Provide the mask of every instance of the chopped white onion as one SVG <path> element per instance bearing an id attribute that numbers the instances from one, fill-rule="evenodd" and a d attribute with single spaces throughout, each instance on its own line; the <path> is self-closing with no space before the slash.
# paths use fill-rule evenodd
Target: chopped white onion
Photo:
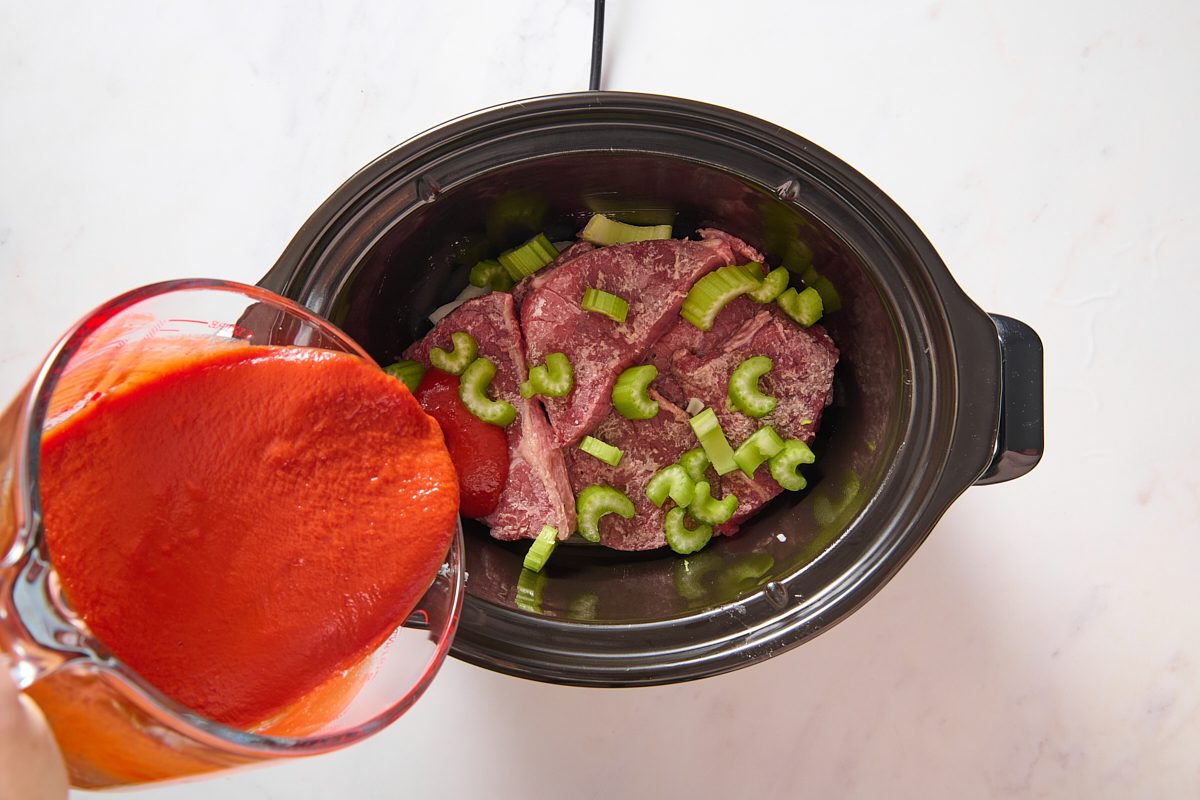
<path id="1" fill-rule="evenodd" d="M 689 416 L 694 416 L 704 410 L 705 406 L 704 402 L 698 398 L 694 397 L 690 397 L 686 409 L 685 409 Z"/>
<path id="2" fill-rule="evenodd" d="M 477 287 L 472 285 L 467 285 L 456 297 L 453 301 L 439 307 L 429 315 L 428 319 L 435 324 L 468 300 L 488 294 L 490 290 L 486 288 Z"/>

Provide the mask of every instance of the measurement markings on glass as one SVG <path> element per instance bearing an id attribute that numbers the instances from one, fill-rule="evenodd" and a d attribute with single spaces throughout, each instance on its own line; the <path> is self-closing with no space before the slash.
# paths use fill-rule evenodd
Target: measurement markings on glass
<path id="1" fill-rule="evenodd" d="M 127 345 L 128 341 L 124 338 L 119 338 L 108 343 L 88 353 L 85 360 L 89 360 L 111 349 L 119 349 Z"/>
<path id="2" fill-rule="evenodd" d="M 230 335 L 234 338 L 244 339 L 249 338 L 253 335 L 253 331 L 243 326 L 219 320 L 205 320 L 181 318 L 170 318 L 168 322 L 192 324 L 204 326 L 217 331 L 222 331 L 225 329 L 230 329 Z"/>

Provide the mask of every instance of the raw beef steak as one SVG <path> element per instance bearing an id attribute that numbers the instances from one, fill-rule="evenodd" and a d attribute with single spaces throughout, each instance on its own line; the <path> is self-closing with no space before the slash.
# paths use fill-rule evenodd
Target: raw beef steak
<path id="1" fill-rule="evenodd" d="M 735 257 L 728 243 L 716 237 L 697 242 L 686 240 L 654 240 L 602 248 L 583 253 L 553 270 L 542 283 L 527 293 L 520 310 L 529 363 L 542 363 L 549 352 L 564 352 L 574 368 L 574 389 L 564 398 L 549 398 L 544 401 L 558 445 L 572 446 L 597 425 L 609 409 L 612 385 L 622 370 L 638 362 L 656 339 L 678 319 L 678 311 L 691 285 L 709 271 L 734 262 Z M 629 303 L 626 321 L 620 324 L 602 315 L 583 311 L 580 304 L 584 291 L 590 287 L 613 293 Z"/>
<path id="2" fill-rule="evenodd" d="M 558 267 L 585 253 L 596 249 L 595 245 L 589 242 L 580 240 L 570 244 L 563 249 L 555 260 L 537 272 L 523 279 L 514 286 L 511 291 L 516 304 L 519 309 L 526 295 L 532 290 L 541 286 Z"/>
<path id="3" fill-rule="evenodd" d="M 744 264 L 752 262 L 765 263 L 765 258 L 763 254 L 739 238 L 718 229 L 708 228 L 698 229 L 698 234 L 703 238 L 720 240 L 729 245 L 734 255 L 735 263 Z"/>
<path id="4" fill-rule="evenodd" d="M 634 504 L 635 516 L 627 521 L 614 513 L 602 517 L 599 525 L 602 544 L 618 550 L 643 550 L 665 546 L 664 523 L 665 511 L 653 505 L 645 496 L 645 484 L 658 469 L 676 461 L 683 452 L 697 446 L 685 412 L 651 390 L 649 395 L 660 402 L 660 411 L 655 417 L 645 420 L 628 420 L 614 410 L 604 417 L 591 435 L 622 449 L 622 457 L 616 468 L 574 447 L 566 449 L 570 478 L 576 494 L 592 484 L 606 484 L 621 490 Z"/>
<path id="5" fill-rule="evenodd" d="M 652 348 L 652 362 L 658 366 L 661 378 L 653 385 L 677 404 L 685 406 L 692 397 L 714 409 L 727 439 L 735 449 L 760 427 L 770 425 L 781 438 L 811 442 L 819 427 L 821 415 L 830 399 L 834 369 L 839 355 L 836 347 L 820 325 L 805 329 L 786 316 L 775 304 L 760 305 L 743 297 L 734 301 L 721 311 L 711 331 L 701 332 L 682 319 Z M 779 400 L 772 412 L 760 419 L 753 419 L 732 408 L 727 401 L 728 380 L 734 368 L 743 361 L 758 354 L 772 359 L 773 369 L 758 382 L 763 392 Z M 738 470 L 721 478 L 722 491 L 735 493 L 739 501 L 737 513 L 721 530 L 728 533 L 781 491 L 764 464 L 750 480 Z"/>
<path id="6" fill-rule="evenodd" d="M 528 375 L 522 340 L 511 295 L 499 291 L 464 303 L 441 320 L 432 331 L 405 351 L 405 357 L 428 364 L 428 352 L 434 346 L 451 349 L 451 333 L 458 331 L 468 331 L 478 344 L 480 356 L 488 358 L 497 370 L 489 391 L 494 398 L 506 400 L 517 409 L 517 417 L 506 429 L 510 462 L 508 478 L 496 510 L 482 521 L 489 525 L 494 538 L 505 540 L 536 537 L 544 524 L 555 525 L 561 538 L 568 537 L 575 527 L 574 501 L 563 455 L 553 441 L 553 433 L 538 402 L 521 398 L 518 385 Z"/>

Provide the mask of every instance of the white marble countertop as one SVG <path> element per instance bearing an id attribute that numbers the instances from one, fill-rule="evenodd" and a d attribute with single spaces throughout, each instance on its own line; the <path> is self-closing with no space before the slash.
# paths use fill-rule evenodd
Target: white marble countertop
<path id="1" fill-rule="evenodd" d="M 672 94 L 726 105 L 773 121 L 827 147 L 873 179 L 911 214 L 979 305 L 1030 322 L 1046 342 L 1046 457 L 1033 474 L 1009 484 L 968 490 L 895 580 L 850 620 L 802 647 L 753 668 L 695 683 L 638 690 L 583 690 L 524 682 L 451 661 L 416 708 L 384 734 L 340 753 L 128 796 L 143 798 L 500 797 L 1197 797 L 1200 793 L 1200 492 L 1195 333 L 1200 247 L 1200 6 L 1186 0 L 1115 2 L 697 2 L 610 0 L 604 88 Z M 357 167 L 427 126 L 492 103 L 586 87 L 591 11 L 589 2 L 67 4 L 3 1 L 0 17 L 0 395 L 11 396 L 62 330 L 91 307 L 126 288 L 171 277 L 204 275 L 252 282 L 264 273 L 308 214 Z"/>

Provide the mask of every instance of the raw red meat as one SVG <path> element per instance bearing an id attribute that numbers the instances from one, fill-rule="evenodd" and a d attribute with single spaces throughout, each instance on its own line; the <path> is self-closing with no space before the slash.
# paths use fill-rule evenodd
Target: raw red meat
<path id="1" fill-rule="evenodd" d="M 660 402 L 660 412 L 649 420 L 627 420 L 614 410 L 608 413 L 590 435 L 620 448 L 623 454 L 616 468 L 574 447 L 566 449 L 571 482 L 576 493 L 593 484 L 611 485 L 624 493 L 634 502 L 635 516 L 627 521 L 612 513 L 602 517 L 600 523 L 601 544 L 620 550 L 646 550 L 664 546 L 664 510 L 653 505 L 645 496 L 645 483 L 661 467 L 675 462 L 684 451 L 697 446 L 685 412 L 651 390 L 649 395 Z"/>
<path id="2" fill-rule="evenodd" d="M 710 228 L 703 228 L 698 230 L 698 234 L 703 238 L 721 240 L 731 247 L 736 264 L 744 264 L 752 262 L 765 263 L 765 257 L 762 253 L 739 238 L 718 229 Z"/>
<path id="3" fill-rule="evenodd" d="M 554 444 L 552 431 L 537 401 L 528 401 L 521 397 L 518 386 L 528 373 L 511 294 L 495 292 L 465 303 L 441 320 L 430 333 L 407 349 L 404 357 L 428 364 L 428 351 L 435 346 L 450 349 L 452 332 L 467 331 L 477 341 L 480 356 L 486 357 L 496 366 L 496 374 L 491 385 L 491 396 L 511 403 L 518 411 L 517 419 L 506 428 L 510 461 L 507 481 L 494 512 L 481 520 L 490 526 L 493 537 L 505 540 L 536 537 L 544 524 L 554 525 L 565 539 L 575 528 L 574 502 L 562 452 Z"/>
<path id="4" fill-rule="evenodd" d="M 811 442 L 829 397 L 838 351 L 820 326 L 804 330 L 772 305 L 763 306 L 741 298 L 723 309 L 711 331 L 702 332 L 682 319 L 656 343 L 650 354 L 661 370 L 649 392 L 660 404 L 659 414 L 650 420 L 630 421 L 611 410 L 590 434 L 623 450 L 623 458 L 614 468 L 574 448 L 566 449 L 570 476 L 575 493 L 594 483 L 605 483 L 620 489 L 634 502 L 636 514 L 630 521 L 610 514 L 600 522 L 601 543 L 618 550 L 642 550 L 664 546 L 663 512 L 644 497 L 645 483 L 658 469 L 676 461 L 684 451 L 699 446 L 681 407 L 692 397 L 713 408 L 731 445 L 736 448 L 762 425 L 769 425 L 784 439 L 793 438 Z M 727 406 L 726 397 L 730 373 L 740 362 L 754 355 L 765 355 L 773 360 L 774 369 L 759 382 L 761 390 L 779 399 L 774 411 L 757 421 Z M 719 478 L 710 467 L 707 478 L 719 496 L 732 492 L 739 498 L 735 516 L 715 532 L 728 535 L 782 491 L 763 464 L 751 480 L 738 470 Z"/>
<path id="5" fill-rule="evenodd" d="M 596 249 L 595 245 L 589 242 L 580 240 L 572 243 L 562 250 L 557 258 L 542 269 L 518 282 L 510 291 L 519 310 L 526 295 L 532 290 L 542 285 L 558 267 L 585 253 Z"/>
<path id="6" fill-rule="evenodd" d="M 644 550 L 664 546 L 663 512 L 645 497 L 645 483 L 656 471 L 698 445 L 684 409 L 692 398 L 715 410 L 728 440 L 735 448 L 762 425 L 770 425 L 781 437 L 812 441 L 829 398 L 838 351 L 820 325 L 804 330 L 773 304 L 760 305 L 742 296 L 729 303 L 718 315 L 711 330 L 702 332 L 677 315 L 685 295 L 697 279 L 718 266 L 762 260 L 762 254 L 739 239 L 719 230 L 702 229 L 703 241 L 659 240 L 598 249 L 583 241 L 566 248 L 555 262 L 513 288 L 520 307 L 520 327 L 514 317 L 514 297 L 497 292 L 457 308 L 405 355 L 425 361 L 430 346 L 449 347 L 450 332 L 463 329 L 474 335 L 482 353 L 497 365 L 494 393 L 516 406 L 519 417 L 507 430 L 511 462 L 509 480 L 496 512 L 485 519 L 498 539 L 533 538 L 543 524 L 556 524 L 562 539 L 575 528 L 573 494 L 595 483 L 615 486 L 634 502 L 636 513 L 630 521 L 608 514 L 600 523 L 601 543 L 618 550 Z M 771 358 L 775 366 L 759 383 L 763 391 L 779 399 L 774 411 L 757 421 L 727 406 L 728 377 L 739 363 L 756 354 Z M 751 480 L 738 471 L 719 478 L 710 468 L 708 477 L 717 495 L 737 494 L 738 512 L 716 532 L 729 535 L 781 491 L 764 464 Z M 653 363 L 660 371 L 649 391 L 661 406 L 653 419 L 629 421 L 610 408 L 611 388 L 621 370 L 638 363 Z M 550 352 L 564 352 L 574 367 L 574 389 L 565 399 L 543 399 L 550 424 L 537 401 L 523 401 L 517 388 L 531 363 L 542 363 Z M 630 302 L 629 315 L 623 325 L 581 309 L 580 299 L 588 286 L 615 293 Z M 620 465 L 613 467 L 577 449 L 576 442 L 588 433 L 624 451 Z"/>
<path id="7" fill-rule="evenodd" d="M 728 243 L 716 237 L 700 241 L 658 240 L 611 246 L 583 253 L 553 270 L 542 283 L 527 293 L 521 307 L 521 322 L 530 363 L 542 363 L 548 353 L 563 352 L 574 366 L 574 388 L 566 397 L 545 399 L 544 403 L 559 446 L 573 445 L 596 426 L 609 409 L 611 389 L 621 370 L 638 362 L 661 333 L 675 321 L 684 298 L 694 282 L 713 269 L 732 263 L 735 257 Z M 614 293 L 630 304 L 625 323 L 617 323 L 602 315 L 583 311 L 579 306 L 585 289 L 590 287 Z"/>
<path id="8" fill-rule="evenodd" d="M 760 427 L 768 424 L 783 438 L 811 442 L 819 427 L 821 415 L 830 399 L 834 369 L 839 355 L 837 348 L 819 324 L 806 329 L 792 321 L 774 304 L 760 305 L 743 297 L 732 302 L 719 314 L 711 331 L 703 332 L 681 319 L 654 346 L 651 361 L 659 367 L 660 379 L 653 385 L 682 407 L 693 397 L 715 410 L 727 439 L 735 449 Z M 774 368 L 758 382 L 761 390 L 779 401 L 773 411 L 761 419 L 753 419 L 727 405 L 727 390 L 730 374 L 739 363 L 757 354 L 772 358 Z M 764 464 L 750 481 L 739 471 L 721 477 L 722 492 L 733 492 L 740 500 L 734 517 L 722 530 L 728 533 L 781 491 Z"/>

